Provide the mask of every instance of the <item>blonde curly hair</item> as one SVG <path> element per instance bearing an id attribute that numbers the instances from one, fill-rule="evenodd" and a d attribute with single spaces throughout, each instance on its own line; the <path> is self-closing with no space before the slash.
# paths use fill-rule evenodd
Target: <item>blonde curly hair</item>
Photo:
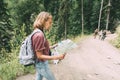
<path id="1" fill-rule="evenodd" d="M 37 28 L 41 29 L 42 31 L 45 26 L 45 22 L 49 19 L 53 17 L 52 16 L 50 13 L 43 11 L 44 12 L 40 12 L 38 16 L 37 16 L 35 21 L 33 25 L 34 29 Z"/>

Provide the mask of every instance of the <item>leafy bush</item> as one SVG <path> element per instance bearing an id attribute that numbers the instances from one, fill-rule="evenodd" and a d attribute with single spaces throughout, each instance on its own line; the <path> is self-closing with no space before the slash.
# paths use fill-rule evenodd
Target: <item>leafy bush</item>
<path id="1" fill-rule="evenodd" d="M 12 55 L 11 59 L 12 60 L 8 61 L 5 63 L 0 64 L 0 77 L 1 79 L 0 80 L 15 80 L 16 77 L 20 75 L 23 75 L 27 73 L 34 73 L 35 71 L 34 66 L 26 67 L 22 66 L 24 65 L 19 64 L 18 60 L 18 56 L 16 55 L 13 56 L 12 54 L 11 57 Z M 16 52 L 15 49 L 13 54 L 17 54 L 15 53 L 19 51 L 17 50 Z M 6 60 L 7 60 L 7 59 L 6 58 Z"/>
<path id="2" fill-rule="evenodd" d="M 14 60 L 10 62 L 6 63 L 0 65 L 0 76 L 2 79 L 3 80 L 14 80 L 17 75 L 22 74 L 23 71 L 24 73 L 24 71 L 23 67 L 19 64 L 17 59 Z M 20 71 L 22 72 L 19 72 Z"/>
<path id="3" fill-rule="evenodd" d="M 116 29 L 116 34 L 118 35 L 117 37 L 113 42 L 112 40 L 113 45 L 114 45 L 118 48 L 120 48 L 120 24 Z"/>
<path id="4" fill-rule="evenodd" d="M 24 30 L 25 26 L 23 23 L 22 29 L 19 30 L 20 33 L 18 35 L 17 31 L 18 32 L 15 28 L 15 33 L 14 31 L 15 35 L 11 38 L 13 39 L 9 42 L 11 42 L 11 47 L 12 49 L 10 53 L 6 52 L 6 50 L 4 49 L 3 48 L 0 52 L 1 52 L 0 57 L 0 80 L 15 80 L 16 76 L 22 75 L 28 73 L 34 73 L 35 69 L 33 69 L 34 67 L 35 66 L 25 67 L 19 64 L 18 60 L 18 56 L 20 44 L 23 40 L 26 35 L 25 31 Z"/>

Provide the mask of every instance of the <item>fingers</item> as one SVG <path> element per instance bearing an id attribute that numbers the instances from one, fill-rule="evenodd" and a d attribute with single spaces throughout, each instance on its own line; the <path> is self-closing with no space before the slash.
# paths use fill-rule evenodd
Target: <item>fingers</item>
<path id="1" fill-rule="evenodd" d="M 66 53 L 60 55 L 60 60 L 64 59 L 66 54 Z"/>

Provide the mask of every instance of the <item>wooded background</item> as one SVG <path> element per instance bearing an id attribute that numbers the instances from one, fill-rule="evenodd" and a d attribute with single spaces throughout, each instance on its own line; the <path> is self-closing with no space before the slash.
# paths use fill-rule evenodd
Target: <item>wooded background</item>
<path id="1" fill-rule="evenodd" d="M 99 25 L 99 30 L 104 29 L 106 29 L 106 25 L 108 21 L 108 26 L 107 30 L 109 30 L 112 32 L 114 32 L 116 27 L 119 23 L 120 15 L 120 0 L 1 0 L 0 3 L 0 58 L 7 56 L 2 52 L 10 52 L 15 49 L 19 47 L 22 41 L 25 37 L 26 36 L 30 34 L 33 29 L 33 23 L 35 19 L 36 15 L 38 15 L 41 11 L 45 11 L 50 12 L 53 16 L 53 24 L 49 34 L 46 31 L 46 35 L 47 37 L 50 41 L 53 44 L 61 40 L 72 37 L 75 37 L 81 34 L 88 34 L 93 33 L 96 28 L 98 28 L 98 23 Z M 109 20 L 107 20 L 107 17 L 109 13 Z M 102 9 L 100 12 L 101 6 L 102 5 Z M 100 15 L 101 12 L 101 17 Z"/>
<path id="2" fill-rule="evenodd" d="M 21 43 L 25 37 L 29 35 L 32 32 L 33 28 L 33 23 L 35 19 L 36 15 L 37 15 L 42 11 L 46 11 L 52 14 L 53 16 L 53 24 L 50 33 L 46 32 L 45 33 L 51 44 L 51 45 L 60 41 L 64 39 L 70 38 L 74 38 L 77 36 L 82 36 L 87 34 L 88 35 L 94 32 L 94 31 L 97 27 L 100 30 L 110 30 L 113 34 L 115 31 L 117 26 L 119 25 L 120 21 L 120 0 L 0 0 L 0 80 L 14 80 L 16 76 L 23 74 L 32 70 L 33 69 L 28 69 L 28 70 L 19 64 L 18 59 L 19 50 Z M 115 42 L 116 47 L 120 48 L 120 27 L 119 29 L 118 27 L 117 32 L 119 35 Z"/>

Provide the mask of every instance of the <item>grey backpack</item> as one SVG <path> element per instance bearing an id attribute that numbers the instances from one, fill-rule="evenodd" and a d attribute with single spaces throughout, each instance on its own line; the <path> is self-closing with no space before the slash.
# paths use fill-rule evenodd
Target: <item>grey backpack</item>
<path id="1" fill-rule="evenodd" d="M 34 51 L 32 47 L 32 39 L 31 39 L 34 34 L 38 32 L 43 32 L 41 30 L 37 29 L 35 29 L 30 35 L 26 37 L 26 38 L 22 43 L 21 48 L 20 46 L 19 59 L 20 64 L 25 65 L 23 66 L 28 66 L 34 64 L 35 64 L 36 59 Z"/>

